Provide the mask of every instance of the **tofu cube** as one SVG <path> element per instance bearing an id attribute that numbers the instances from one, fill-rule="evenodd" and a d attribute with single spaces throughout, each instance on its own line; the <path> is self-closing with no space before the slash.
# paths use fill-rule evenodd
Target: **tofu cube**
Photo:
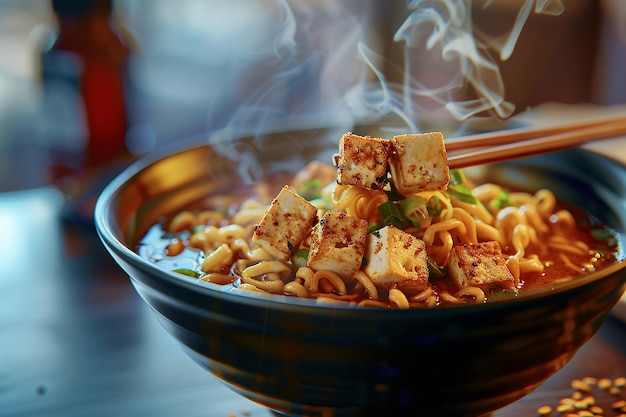
<path id="1" fill-rule="evenodd" d="M 359 186 L 376 190 L 382 189 L 388 182 L 387 174 L 388 162 L 391 152 L 391 144 L 389 140 L 356 135 L 351 133 L 347 133 L 342 136 L 339 145 L 339 157 L 337 163 L 337 182 L 342 185 L 350 185 Z"/>
<path id="2" fill-rule="evenodd" d="M 367 243 L 366 256 L 367 262 L 364 271 L 377 286 L 410 281 L 412 287 L 427 287 L 429 275 L 425 242 L 404 231 L 393 226 L 387 226 L 369 234 Z"/>
<path id="3" fill-rule="evenodd" d="M 317 221 L 317 208 L 309 202 L 291 190 L 288 186 L 284 186 L 272 202 L 259 223 L 255 227 L 252 240 L 274 257 L 284 261 L 288 260 L 293 252 L 299 247 L 301 243 L 310 233 L 313 226 Z"/>
<path id="4" fill-rule="evenodd" d="M 361 268 L 363 258 L 365 251 L 367 236 L 368 221 L 347 214 L 339 211 L 332 210 L 326 212 L 314 228 L 311 235 L 310 248 L 307 265 L 314 270 L 328 270 L 336 273 L 345 280 L 349 280 L 352 275 Z"/>
<path id="5" fill-rule="evenodd" d="M 446 190 L 449 182 L 449 170 L 447 162 L 447 155 L 442 134 L 438 132 L 400 135 L 392 139 L 393 152 L 390 159 L 390 169 L 395 187 L 401 194 L 406 195 L 429 190 Z"/>
<path id="6" fill-rule="evenodd" d="M 450 276 L 457 286 L 460 288 L 471 286 L 479 287 L 488 294 L 490 289 L 494 286 L 500 286 L 505 289 L 513 289 L 515 285 L 515 281 L 506 264 L 506 259 L 501 250 L 500 244 L 496 241 L 490 241 L 474 244 L 468 244 L 453 247 L 448 262 L 447 269 Z"/>

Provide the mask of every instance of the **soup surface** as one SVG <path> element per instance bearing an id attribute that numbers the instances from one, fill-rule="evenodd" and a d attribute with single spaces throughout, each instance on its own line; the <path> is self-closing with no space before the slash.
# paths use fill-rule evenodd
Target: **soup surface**
<path id="1" fill-rule="evenodd" d="M 340 175 L 342 162 L 335 166 L 313 162 L 290 180 L 269 180 L 227 195 L 209 196 L 196 206 L 165 216 L 147 232 L 137 247 L 139 255 L 160 267 L 204 281 L 230 286 L 237 291 L 251 291 L 317 299 L 317 303 L 336 303 L 387 308 L 420 308 L 465 303 L 482 303 L 505 298 L 513 298 L 529 289 L 546 288 L 596 270 L 616 261 L 620 250 L 617 234 L 580 208 L 558 201 L 550 190 L 544 189 L 530 193 L 506 188 L 494 183 L 477 184 L 460 170 L 450 170 L 446 183 L 423 190 L 398 191 L 390 168 L 385 168 L 387 178 L 372 186 L 351 183 Z"/>

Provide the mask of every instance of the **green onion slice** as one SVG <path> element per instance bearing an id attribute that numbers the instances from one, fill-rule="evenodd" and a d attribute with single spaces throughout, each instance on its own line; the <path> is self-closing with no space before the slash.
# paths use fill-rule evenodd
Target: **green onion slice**
<path id="1" fill-rule="evenodd" d="M 383 226 L 382 224 L 376 223 L 372 223 L 368 225 L 367 232 L 368 234 L 376 231 L 382 228 Z"/>
<path id="2" fill-rule="evenodd" d="M 439 197 L 435 195 L 431 197 L 428 201 L 428 212 L 433 216 L 437 216 L 441 214 L 442 209 Z"/>
<path id="3" fill-rule="evenodd" d="M 291 261 L 292 263 L 296 268 L 305 267 L 307 266 L 307 262 L 309 253 L 309 250 L 304 248 L 299 248 L 291 257 Z"/>
<path id="4" fill-rule="evenodd" d="M 387 201 L 378 206 L 378 208 L 382 222 L 386 226 L 391 225 L 400 229 L 405 229 L 411 226 L 412 224 L 409 219 L 404 216 L 401 210 L 399 205 L 392 201 Z"/>
<path id="5" fill-rule="evenodd" d="M 421 197 L 413 195 L 408 197 L 400 202 L 400 207 L 404 216 L 416 227 L 420 227 L 422 220 L 424 220 L 428 214 L 428 202 Z"/>
<path id="6" fill-rule="evenodd" d="M 438 265 L 434 259 L 430 256 L 428 256 L 427 259 L 427 264 L 429 272 L 429 280 L 440 278 L 446 274 L 446 269 L 443 267 Z"/>
<path id="7" fill-rule="evenodd" d="M 197 278 L 200 276 L 200 273 L 196 271 L 190 269 L 184 268 L 180 268 L 178 269 L 174 269 L 173 272 L 192 277 Z"/>
<path id="8" fill-rule="evenodd" d="M 462 184 L 467 180 L 463 171 L 459 169 L 453 169 L 449 171 L 450 178 L 449 185 L 455 185 Z"/>
<path id="9" fill-rule="evenodd" d="M 456 185 L 448 187 L 447 192 L 449 196 L 458 200 L 462 202 L 475 205 L 479 204 L 479 200 L 475 197 L 470 189 L 460 184 L 456 184 Z"/>
<path id="10" fill-rule="evenodd" d="M 310 201 L 320 198 L 321 190 L 322 187 L 321 182 L 318 178 L 314 178 L 300 185 L 296 190 L 298 194 L 307 200 Z"/>

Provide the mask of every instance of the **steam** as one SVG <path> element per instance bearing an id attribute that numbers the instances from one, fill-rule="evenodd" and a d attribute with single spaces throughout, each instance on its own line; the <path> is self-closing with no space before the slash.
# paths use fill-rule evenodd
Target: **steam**
<path id="1" fill-rule="evenodd" d="M 348 102 L 359 119 L 378 118 L 393 115 L 414 132 L 420 129 L 419 123 L 430 120 L 440 121 L 450 117 L 455 121 L 462 122 L 477 116 L 504 118 L 511 116 L 515 109 L 514 105 L 506 100 L 505 87 L 494 54 L 502 61 L 509 59 L 531 12 L 553 15 L 562 14 L 564 7 L 560 0 L 525 0 L 518 12 L 509 32 L 499 36 L 487 35 L 472 23 L 472 0 L 412 0 L 407 3 L 408 16 L 394 34 L 393 41 L 404 45 L 400 69 L 401 75 L 396 82 L 388 80 L 389 74 L 385 74 L 372 63 L 381 57 L 365 44 L 359 44 L 360 55 L 376 76 L 377 82 L 357 85 L 347 93 Z M 492 1 L 485 1 L 483 9 L 491 6 Z"/>
<path id="2" fill-rule="evenodd" d="M 240 158 L 246 176 L 259 167 L 252 159 L 242 155 L 242 150 L 228 144 L 228 139 L 244 133 L 261 136 L 264 132 L 293 127 L 333 126 L 344 132 L 361 123 L 372 123 L 415 132 L 437 125 L 450 124 L 458 128 L 474 118 L 506 119 L 515 112 L 514 104 L 506 100 L 505 86 L 499 70 L 499 62 L 510 58 L 525 24 L 531 13 L 558 15 L 564 10 L 561 0 L 520 0 L 518 10 L 506 33 L 496 35 L 483 33 L 474 23 L 472 14 L 490 7 L 511 7 L 512 2 L 498 3 L 488 0 L 480 8 L 472 6 L 472 0 L 408 0 L 399 11 L 383 2 L 333 1 L 306 2 L 282 0 L 248 1 L 251 11 L 235 31 L 241 36 L 230 39 L 234 57 L 230 62 L 243 62 L 231 67 L 228 88 L 232 89 L 231 101 L 216 100 L 209 109 L 210 125 L 221 129 L 211 137 L 214 143 L 222 143 L 224 157 Z M 384 22 L 388 20 L 399 25 L 386 32 Z M 339 136 L 334 136 L 328 140 L 335 145 Z M 216 97 L 229 96 L 224 92 Z"/>

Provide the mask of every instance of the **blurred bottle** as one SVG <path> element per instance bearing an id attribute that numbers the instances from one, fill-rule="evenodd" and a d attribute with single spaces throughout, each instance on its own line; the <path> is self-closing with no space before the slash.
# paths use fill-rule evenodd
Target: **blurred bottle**
<path id="1" fill-rule="evenodd" d="M 111 14 L 111 0 L 53 0 L 53 7 L 58 19 L 59 28 L 58 39 L 53 49 L 44 56 L 43 60 L 48 109 L 51 114 L 57 112 L 54 103 L 64 101 L 75 113 L 66 112 L 62 115 L 66 120 L 49 120 L 49 138 L 58 144 L 51 149 L 53 153 L 54 177 L 59 177 L 74 171 L 104 164 L 126 153 L 124 142 L 127 126 L 123 82 L 125 63 L 129 51 L 112 29 L 110 18 Z M 64 122 L 69 123 L 70 127 L 57 125 Z"/>

